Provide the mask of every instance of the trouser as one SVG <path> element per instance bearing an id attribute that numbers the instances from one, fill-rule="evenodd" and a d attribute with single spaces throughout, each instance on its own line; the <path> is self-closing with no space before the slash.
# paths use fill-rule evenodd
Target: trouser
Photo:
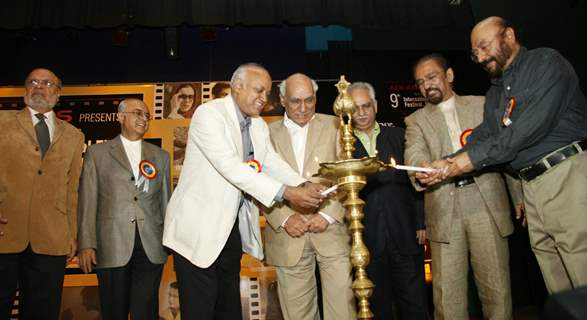
<path id="1" fill-rule="evenodd" d="M 541 269 L 546 286 L 550 294 L 587 285 L 587 153 L 581 153 L 571 157 L 555 166 L 536 178 L 528 182 L 523 181 L 524 200 L 531 246 Z"/>
<path id="2" fill-rule="evenodd" d="M 348 252 L 332 256 L 323 256 L 312 245 L 311 241 L 307 238 L 301 257 L 297 264 L 291 267 L 276 267 L 278 283 L 278 294 L 284 320 L 307 320 L 320 319 L 317 300 L 318 294 L 315 273 L 316 261 L 318 264 L 322 289 L 324 320 L 335 320 L 356 319 L 356 308 L 352 289 L 351 266 Z"/>
<path id="3" fill-rule="evenodd" d="M 428 314 L 424 268 L 424 259 L 422 253 L 413 255 L 403 255 L 388 245 L 380 256 L 374 257 L 367 267 L 368 276 L 374 282 L 375 286 L 372 297 L 370 299 L 371 307 L 376 319 L 394 319 L 394 315 L 397 315 L 397 320 L 407 319 L 414 320 L 424 320 L 428 319 Z M 397 308 L 396 313 L 392 309 L 392 300 Z"/>
<path id="4" fill-rule="evenodd" d="M 229 320 L 242 319 L 240 292 L 240 263 L 242 252 L 241 240 L 238 228 L 238 220 L 237 218 L 228 239 L 218 258 L 209 268 L 200 268 L 194 265 L 190 261 L 179 254 L 174 253 L 174 262 L 178 285 L 180 301 L 180 310 L 182 319 L 223 320 Z"/>
<path id="5" fill-rule="evenodd" d="M 19 289 L 19 319 L 37 319 L 41 320 L 58 319 L 59 315 L 66 261 L 66 256 L 53 256 L 34 253 L 30 245 L 23 252 L 11 254 L 0 254 L 0 319 L 11 319 L 11 311 L 17 288 Z"/>
<path id="6" fill-rule="evenodd" d="M 127 320 L 130 311 L 131 319 L 147 320 L 151 319 L 158 320 L 158 295 L 160 282 L 163 269 L 163 264 L 155 264 L 151 263 L 146 254 L 142 245 L 138 230 L 135 234 L 135 242 L 132 255 L 129 262 L 124 267 L 108 268 L 100 268 L 95 270 L 98 278 L 101 310 L 102 318 L 110 320 Z"/>
<path id="7" fill-rule="evenodd" d="M 431 241 L 434 310 L 434 320 L 440 320 L 444 319 L 453 320 L 468 319 L 467 296 L 467 286 L 469 262 L 469 256 L 483 311 L 484 318 L 497 320 L 512 319 L 512 310 L 509 268 L 509 255 L 507 238 L 501 237 L 476 184 L 471 184 L 454 190 L 455 207 L 449 243 Z"/>

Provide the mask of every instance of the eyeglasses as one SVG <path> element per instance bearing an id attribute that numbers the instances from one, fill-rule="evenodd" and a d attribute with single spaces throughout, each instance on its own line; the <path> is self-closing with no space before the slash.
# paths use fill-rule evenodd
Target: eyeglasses
<path id="1" fill-rule="evenodd" d="M 60 84 L 58 83 L 53 82 L 49 80 L 43 80 L 31 79 L 26 82 L 26 86 L 29 87 L 49 88 L 58 87 L 56 88 L 61 88 Z"/>
<path id="2" fill-rule="evenodd" d="M 135 111 L 124 112 L 120 112 L 118 113 L 128 114 L 132 114 L 138 118 L 144 118 L 148 120 L 152 120 L 152 116 L 150 113 L 142 111 L 143 110 L 133 110 Z"/>
<path id="3" fill-rule="evenodd" d="M 494 42 L 498 37 L 503 37 L 507 28 L 503 28 L 498 32 L 496 34 L 490 41 L 482 41 L 483 44 L 479 45 L 477 48 L 473 48 L 471 51 L 470 56 L 471 60 L 476 63 L 479 63 L 479 59 L 478 57 L 480 52 L 487 54 Z"/>
<path id="4" fill-rule="evenodd" d="M 426 82 L 436 82 L 438 79 L 439 74 L 438 72 L 434 72 L 429 74 L 428 74 L 422 79 L 417 79 L 416 82 L 417 87 L 422 87 L 425 83 Z"/>
<path id="5" fill-rule="evenodd" d="M 180 99 L 188 99 L 192 100 L 194 99 L 194 95 L 189 95 L 181 94 L 177 97 Z"/>

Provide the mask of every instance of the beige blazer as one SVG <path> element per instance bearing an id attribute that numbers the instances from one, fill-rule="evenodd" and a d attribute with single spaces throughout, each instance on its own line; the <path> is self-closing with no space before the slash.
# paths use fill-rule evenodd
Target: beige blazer
<path id="1" fill-rule="evenodd" d="M 157 174 L 149 183 L 148 191 L 144 192 L 142 188 L 135 186 L 135 180 L 132 169 L 120 137 L 119 136 L 107 142 L 90 146 L 86 152 L 79 194 L 79 218 L 78 249 L 96 248 L 97 268 L 110 268 L 125 266 L 132 256 L 135 238 L 135 228 L 137 228 L 147 257 L 152 263 L 161 264 L 165 262 L 168 255 L 162 244 L 163 224 L 166 206 L 170 197 L 170 160 L 167 152 L 143 140 L 141 150 L 141 159 L 149 161 L 156 167 Z"/>
<path id="2" fill-rule="evenodd" d="M 76 221 L 78 186 L 82 163 L 82 155 L 84 144 L 84 136 L 81 131 L 66 122 L 56 118 L 52 142 L 44 158 L 42 159 L 29 109 L 25 108 L 19 111 L 0 111 L 0 127 L 2 131 L 0 135 L 0 213 L 8 219 L 8 224 L 0 226 L 4 231 L 4 236 L 0 240 L 0 253 L 15 253 L 23 251 L 30 244 L 35 253 L 50 255 L 66 255 L 69 251 L 69 241 L 76 238 Z"/>
<path id="3" fill-rule="evenodd" d="M 281 266 L 294 266 L 301 257 L 305 242 L 308 238 L 317 252 L 325 256 L 348 253 L 350 249 L 349 243 L 350 239 L 344 220 L 344 209 L 338 200 L 334 198 L 324 202 L 319 210 L 335 219 L 336 223 L 332 224 L 322 233 L 306 233 L 303 237 L 293 238 L 281 227 L 281 223 L 289 216 L 296 212 L 286 205 L 275 206 L 264 212 L 268 225 L 265 229 L 265 250 L 267 262 L 272 265 Z M 300 172 L 298 168 L 290 137 L 287 129 L 283 124 L 283 120 L 271 123 L 269 126 L 271 141 L 277 153 L 283 157 L 288 164 L 305 178 L 315 182 L 329 182 L 320 178 L 312 178 L 312 175 L 318 172 L 320 163 L 338 160 L 339 149 L 338 133 L 339 119 L 333 116 L 316 114 L 309 124 L 304 160 L 304 167 Z"/>
<path id="4" fill-rule="evenodd" d="M 405 118 L 406 130 L 405 162 L 409 165 L 420 165 L 421 160 L 434 161 L 454 152 L 443 113 L 436 105 L 428 104 Z M 433 241 L 447 242 L 451 233 L 452 219 L 454 207 L 454 196 L 455 188 L 453 180 L 448 180 L 425 191 L 425 216 L 428 238 Z M 501 235 L 505 237 L 513 232 L 513 226 L 510 215 L 510 208 L 503 178 L 500 173 L 487 173 L 477 172 L 474 178 L 481 194 Z M 461 130 L 472 129 L 482 123 L 484 97 L 476 96 L 461 96 L 455 95 L 455 105 Z M 413 174 L 409 176 L 417 190 L 425 190 L 417 183 Z"/>

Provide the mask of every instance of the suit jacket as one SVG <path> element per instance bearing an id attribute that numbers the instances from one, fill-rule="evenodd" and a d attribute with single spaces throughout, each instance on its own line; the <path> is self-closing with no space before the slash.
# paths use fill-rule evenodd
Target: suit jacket
<path id="1" fill-rule="evenodd" d="M 0 253 L 16 253 L 25 250 L 29 244 L 36 253 L 50 255 L 66 255 L 69 251 L 69 242 L 76 237 L 77 192 L 82 163 L 82 155 L 84 144 L 84 136 L 81 131 L 64 121 L 54 118 L 55 124 L 52 141 L 44 157 L 42 158 L 29 110 L 25 108 L 19 111 L 0 111 L 0 127 L 2 131 L 0 137 L 0 213 L 8 219 L 8 224 L 1 226 L 5 234 L 0 240 Z"/>
<path id="2" fill-rule="evenodd" d="M 350 249 L 350 238 L 344 220 L 345 210 L 335 196 L 324 202 L 318 210 L 335 219 L 336 223 L 331 224 L 323 233 L 307 233 L 298 238 L 293 238 L 281 227 L 281 223 L 290 215 L 295 214 L 294 210 L 285 205 L 279 205 L 269 209 L 264 212 L 268 222 L 269 226 L 265 228 L 265 250 L 267 261 L 270 265 L 285 266 L 295 266 L 301 257 L 305 242 L 308 238 L 315 250 L 324 256 L 330 256 L 348 253 Z M 288 164 L 305 178 L 318 183 L 326 181 L 322 178 L 312 178 L 312 175 L 318 172 L 320 162 L 338 161 L 339 147 L 338 136 L 339 118 L 332 116 L 320 114 L 316 114 L 309 124 L 304 156 L 304 167 L 300 170 L 297 164 L 289 133 L 282 120 L 274 122 L 269 125 L 271 141 L 276 150 Z"/>
<path id="3" fill-rule="evenodd" d="M 445 119 L 441 110 L 436 105 L 429 104 L 405 118 L 406 126 L 406 141 L 405 160 L 408 165 L 420 165 L 421 160 L 433 161 L 453 153 L 453 149 Z M 454 197 L 455 188 L 453 180 L 447 180 L 425 191 L 425 207 L 427 231 L 428 238 L 433 241 L 447 242 L 451 233 L 452 218 L 454 209 Z M 500 233 L 504 237 L 513 232 L 513 225 L 511 221 L 509 204 L 503 179 L 500 173 L 496 173 L 479 171 L 475 173 L 474 179 L 481 195 Z M 483 116 L 483 108 L 484 98 L 477 96 L 461 96 L 455 95 L 455 106 L 460 126 L 463 131 L 469 128 L 474 128 L 481 123 Z M 415 179 L 411 174 L 412 182 L 417 189 L 424 190 Z"/>
<path id="4" fill-rule="evenodd" d="M 413 255 L 422 253 L 422 246 L 417 243 L 416 230 L 425 229 L 424 218 L 423 195 L 414 190 L 405 171 L 401 170 L 388 170 L 383 172 L 379 172 L 368 176 L 367 184 L 360 193 L 360 197 L 366 202 L 364 209 L 365 219 L 364 239 L 366 244 L 374 256 L 382 255 L 387 244 L 402 254 Z M 376 141 L 377 157 L 387 163 L 392 156 L 399 163 L 403 163 L 404 143 L 404 129 L 395 127 L 382 127 Z M 367 157 L 368 153 L 360 141 L 354 153 L 355 158 Z"/>
<path id="5" fill-rule="evenodd" d="M 120 136 L 106 142 L 90 146 L 86 152 L 79 192 L 78 227 L 78 249 L 92 248 L 96 249 L 97 268 L 111 268 L 125 266 L 132 256 L 135 240 L 135 230 L 138 230 L 145 253 L 152 263 L 161 264 L 165 262 L 168 255 L 162 245 L 163 222 L 166 208 L 170 195 L 170 160 L 167 152 L 147 142 L 142 141 L 141 150 L 141 159 L 150 161 L 156 168 L 157 174 L 149 183 L 148 191 L 144 192 L 142 186 L 135 186 L 135 178 Z"/>
<path id="6" fill-rule="evenodd" d="M 263 259 L 259 222 L 259 214 L 257 206 L 247 199 L 238 213 L 242 192 L 245 192 L 267 207 L 273 205 L 275 197 L 283 185 L 296 186 L 305 181 L 280 158 L 271 145 L 267 125 L 261 117 L 252 117 L 249 131 L 254 150 L 254 157 L 262 166 L 262 171 L 258 173 L 243 161 L 243 146 L 241 132 L 237 117 L 236 107 L 231 95 L 210 101 L 198 107 L 192 119 L 189 129 L 185 160 L 177 186 L 170 200 L 165 221 L 163 244 L 172 249 L 200 268 L 207 268 L 216 260 L 227 240 L 238 214 L 243 250 L 258 258 Z"/>

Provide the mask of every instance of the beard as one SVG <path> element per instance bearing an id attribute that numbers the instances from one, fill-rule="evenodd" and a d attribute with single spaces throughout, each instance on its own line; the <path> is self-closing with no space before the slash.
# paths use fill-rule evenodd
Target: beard
<path id="1" fill-rule="evenodd" d="M 431 103 L 436 105 L 443 101 L 444 96 L 442 92 L 439 89 L 435 88 L 431 88 L 426 91 L 426 100 Z M 434 92 L 438 92 L 438 95 L 432 95 L 430 94 Z"/>
<path id="2" fill-rule="evenodd" d="M 45 98 L 42 94 L 38 93 L 33 93 L 29 96 L 30 95 L 25 95 L 24 100 L 26 105 L 30 107 L 35 110 L 37 110 L 52 109 L 55 105 L 57 103 L 56 99 L 51 98 L 53 97 Z"/>
<path id="3" fill-rule="evenodd" d="M 499 49 L 495 56 L 492 56 L 486 60 L 482 62 L 482 66 L 488 73 L 492 77 L 498 77 L 502 75 L 505 70 L 505 67 L 509 58 L 512 56 L 513 50 L 508 44 L 502 41 L 500 44 Z M 489 69 L 491 68 L 487 65 L 492 62 L 495 62 L 495 66 L 494 69 Z"/>

